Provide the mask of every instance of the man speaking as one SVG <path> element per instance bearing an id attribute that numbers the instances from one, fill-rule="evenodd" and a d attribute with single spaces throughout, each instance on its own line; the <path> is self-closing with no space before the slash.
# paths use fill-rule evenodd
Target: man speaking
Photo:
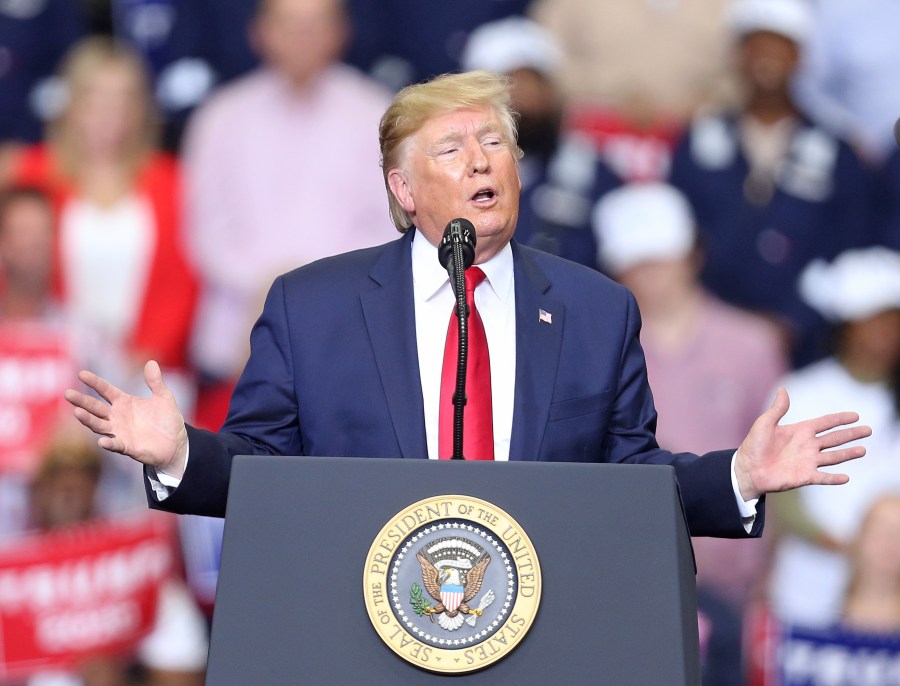
<path id="1" fill-rule="evenodd" d="M 425 458 L 449 458 L 446 436 L 449 372 L 456 364 L 453 288 L 438 258 L 438 244 L 449 221 L 464 217 L 474 224 L 477 237 L 474 267 L 466 271 L 472 350 L 481 345 L 488 369 L 469 373 L 467 395 L 483 416 L 477 421 L 467 414 L 465 443 L 471 457 L 499 460 L 673 464 L 692 535 L 739 536 L 759 534 L 762 523 L 756 508 L 761 495 L 809 484 L 841 484 L 847 477 L 817 469 L 864 455 L 864 447 L 844 445 L 871 433 L 851 411 L 779 427 L 789 403 L 782 389 L 739 447 L 702 456 L 661 451 L 653 437 L 656 417 L 638 337 L 640 321 L 633 295 L 597 272 L 512 242 L 519 206 L 518 150 L 505 80 L 483 71 L 441 76 L 399 92 L 380 124 L 382 163 L 392 218 L 404 237 L 385 245 L 321 260 L 277 278 L 251 336 L 252 353 L 234 393 L 226 424 L 216 435 L 187 426 L 153 361 L 144 370 L 151 397 L 130 396 L 88 371 L 79 378 L 103 399 L 70 389 L 66 395 L 80 421 L 101 436 L 98 444 L 146 464 L 150 505 L 180 513 L 224 516 L 232 456 L 242 454 Z M 342 188 L 320 202 L 341 202 Z"/>

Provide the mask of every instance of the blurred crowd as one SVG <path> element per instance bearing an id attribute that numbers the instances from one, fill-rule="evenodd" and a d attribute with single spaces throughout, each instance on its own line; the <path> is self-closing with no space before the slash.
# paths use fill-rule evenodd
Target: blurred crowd
<path id="1" fill-rule="evenodd" d="M 900 4 L 886 0 L 465 0 L 450 3 L 380 0 L 12 0 L 0 3 L 0 552 L 51 532 L 121 520 L 144 508 L 142 473 L 126 459 L 105 454 L 76 427 L 60 400 L 78 368 L 89 368 L 131 392 L 141 392 L 144 361 L 158 360 L 184 414 L 196 425 L 217 429 L 248 353 L 248 334 L 274 275 L 329 255 L 394 239 L 379 161 L 377 123 L 396 89 L 446 71 L 484 69 L 509 75 L 521 146 L 522 198 L 516 240 L 602 271 L 634 291 L 643 317 L 642 340 L 659 417 L 658 442 L 670 450 L 699 452 L 737 445 L 781 385 L 791 394 L 790 420 L 852 408 L 875 430 L 865 458 L 848 466 L 848 486 L 812 487 L 768 499 L 766 533 L 757 541 L 695 540 L 704 685 L 767 684 L 761 624 L 900 637 L 900 152 L 892 131 L 899 114 Z M 130 644 L 17 675 L 3 683 L 51 686 L 202 683 L 222 522 L 187 516 L 171 528 L 172 572 L 160 583 L 146 632 Z"/>

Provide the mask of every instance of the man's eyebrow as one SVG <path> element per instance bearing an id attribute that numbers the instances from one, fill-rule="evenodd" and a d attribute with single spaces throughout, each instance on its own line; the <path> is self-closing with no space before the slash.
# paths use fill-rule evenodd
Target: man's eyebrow
<path id="1" fill-rule="evenodd" d="M 434 144 L 438 146 L 451 142 L 455 142 L 461 140 L 465 134 L 461 130 L 457 129 L 453 129 L 443 136 L 436 140 Z"/>
<path id="2" fill-rule="evenodd" d="M 439 146 L 447 143 L 461 141 L 465 136 L 465 131 L 458 129 L 454 129 L 435 141 L 434 145 Z M 477 129 L 476 136 L 480 137 L 488 133 L 502 133 L 502 127 L 495 123 L 487 123 Z"/>

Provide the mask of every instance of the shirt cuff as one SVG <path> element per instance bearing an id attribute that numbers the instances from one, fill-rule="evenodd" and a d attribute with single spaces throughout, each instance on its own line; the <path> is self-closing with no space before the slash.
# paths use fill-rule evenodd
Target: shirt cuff
<path id="1" fill-rule="evenodd" d="M 741 495 L 736 475 L 735 467 L 736 459 L 736 451 L 731 460 L 731 481 L 737 504 L 742 520 L 743 527 L 748 534 L 751 532 L 757 515 L 756 506 L 758 502 L 758 498 L 745 501 Z"/>
<path id="2" fill-rule="evenodd" d="M 168 474 L 162 470 L 158 470 L 154 467 L 148 465 L 147 470 L 147 476 L 151 486 L 152 490 L 158 501 L 162 501 L 169 497 L 180 484 L 183 479 Z M 189 456 L 189 442 L 188 444 L 185 457 L 184 468 L 186 469 Z"/>

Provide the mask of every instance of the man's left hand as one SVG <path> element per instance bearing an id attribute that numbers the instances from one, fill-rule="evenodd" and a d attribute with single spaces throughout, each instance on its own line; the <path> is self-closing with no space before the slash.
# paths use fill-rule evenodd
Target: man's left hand
<path id="1" fill-rule="evenodd" d="M 755 499 L 766 493 L 784 491 L 811 484 L 836 485 L 847 483 L 850 478 L 845 474 L 818 471 L 820 467 L 840 464 L 849 460 L 861 457 L 867 452 L 862 445 L 836 449 L 852 441 L 870 436 L 872 432 L 870 427 L 861 425 L 838 429 L 859 421 L 859 415 L 853 412 L 834 413 L 792 424 L 778 425 L 789 409 L 789 398 L 784 388 L 779 388 L 772 406 L 759 417 L 738 449 L 735 461 L 735 471 L 740 492 L 745 501 Z"/>

